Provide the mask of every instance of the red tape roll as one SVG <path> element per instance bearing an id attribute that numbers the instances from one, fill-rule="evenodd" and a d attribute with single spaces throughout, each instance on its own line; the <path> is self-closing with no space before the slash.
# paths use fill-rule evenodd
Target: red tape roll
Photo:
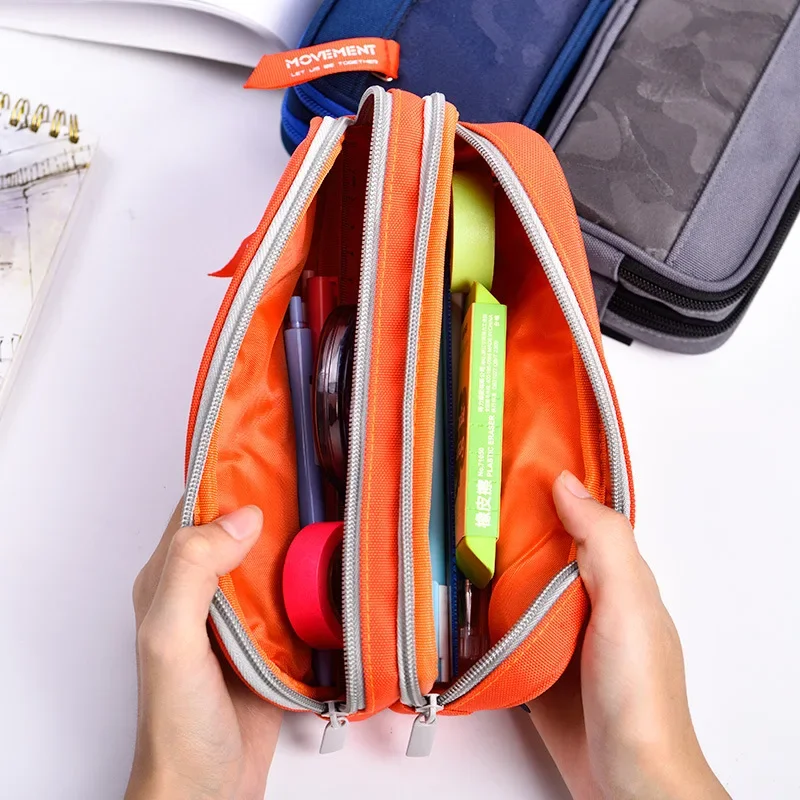
<path id="1" fill-rule="evenodd" d="M 339 615 L 334 609 L 332 585 L 338 585 L 339 581 L 332 568 L 343 539 L 343 522 L 322 522 L 309 525 L 300 530 L 293 540 L 287 552 L 283 572 L 283 591 L 285 607 L 291 624 L 297 635 L 308 645 L 318 650 L 343 649 L 343 630 Z M 341 601 L 337 598 L 337 606 Z"/>

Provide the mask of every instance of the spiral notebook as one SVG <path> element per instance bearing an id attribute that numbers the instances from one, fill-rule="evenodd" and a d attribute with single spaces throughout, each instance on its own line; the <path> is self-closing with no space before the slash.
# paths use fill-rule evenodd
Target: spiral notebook
<path id="1" fill-rule="evenodd" d="M 77 116 L 59 109 L 52 112 L 46 103 L 34 106 L 25 97 L 15 101 L 7 94 L 0 92 L 0 410 L 43 303 L 57 262 L 57 253 L 94 152 L 95 141 L 80 130 Z"/>

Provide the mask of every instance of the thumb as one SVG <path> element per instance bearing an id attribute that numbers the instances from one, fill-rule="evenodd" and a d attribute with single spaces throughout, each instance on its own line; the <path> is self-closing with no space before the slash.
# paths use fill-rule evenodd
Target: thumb
<path id="1" fill-rule="evenodd" d="M 201 631 L 205 639 L 205 627 L 210 605 L 218 585 L 218 579 L 239 565 L 257 540 L 262 528 L 263 518 L 261 510 L 254 506 L 246 506 L 206 525 L 181 529 L 174 536 L 168 550 L 162 574 L 148 615 L 150 625 L 167 637 L 185 638 Z"/>
<path id="2" fill-rule="evenodd" d="M 639 584 L 643 577 L 653 578 L 638 550 L 629 521 L 622 515 L 595 500 L 575 475 L 565 470 L 554 482 L 553 495 L 557 511 L 562 523 L 577 545 L 577 559 L 581 576 L 594 606 L 603 592 L 608 591 L 620 592 Z"/>

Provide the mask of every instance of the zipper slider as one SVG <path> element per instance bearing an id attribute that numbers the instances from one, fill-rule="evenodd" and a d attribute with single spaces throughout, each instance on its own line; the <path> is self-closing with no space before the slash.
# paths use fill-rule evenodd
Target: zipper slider
<path id="1" fill-rule="evenodd" d="M 320 756 L 329 753 L 336 753 L 344 747 L 344 742 L 347 737 L 347 715 L 339 713 L 336 709 L 336 703 L 332 700 L 327 703 L 328 711 L 326 715 L 328 719 L 328 723 L 322 733 L 322 741 L 319 747 Z"/>
<path id="2" fill-rule="evenodd" d="M 347 716 L 337 711 L 335 702 L 329 701 L 327 704 L 328 710 L 327 714 L 328 722 L 324 730 L 319 752 L 321 754 L 326 754 L 336 752 L 342 750 L 344 746 L 346 737 L 346 731 L 348 723 Z"/>
<path id="3" fill-rule="evenodd" d="M 428 757 L 431 753 L 435 737 L 437 714 L 441 707 L 438 703 L 438 694 L 432 693 L 425 697 L 427 704 L 417 709 L 419 713 L 414 721 L 406 752 L 406 757 Z"/>

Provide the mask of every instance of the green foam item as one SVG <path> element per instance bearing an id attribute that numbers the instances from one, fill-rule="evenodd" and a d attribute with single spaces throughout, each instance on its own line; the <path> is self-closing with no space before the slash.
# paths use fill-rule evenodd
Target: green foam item
<path id="1" fill-rule="evenodd" d="M 467 292 L 473 283 L 480 283 L 490 290 L 493 280 L 495 249 L 495 218 L 494 189 L 491 174 L 471 171 L 455 171 L 452 179 L 451 234 L 451 291 L 455 293 Z"/>

